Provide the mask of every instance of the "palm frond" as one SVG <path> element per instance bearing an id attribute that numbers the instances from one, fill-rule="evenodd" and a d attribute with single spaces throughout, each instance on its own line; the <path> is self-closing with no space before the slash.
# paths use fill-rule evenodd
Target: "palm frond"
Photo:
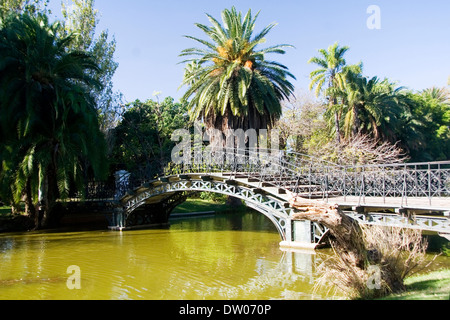
<path id="1" fill-rule="evenodd" d="M 286 44 L 276 45 L 257 50 L 257 46 L 265 42 L 264 38 L 277 24 L 270 24 L 252 38 L 256 19 L 260 13 L 253 17 L 250 9 L 244 16 L 232 6 L 231 10 L 223 10 L 222 15 L 222 24 L 210 15 L 206 15 L 212 26 L 208 27 L 200 24 L 196 24 L 212 41 L 204 40 L 193 37 L 187 37 L 206 46 L 207 50 L 192 48 L 186 49 L 181 52 L 180 56 L 196 56 L 183 62 L 204 64 L 209 66 L 200 67 L 196 72 L 192 72 L 188 63 L 182 84 L 190 86 L 182 98 L 189 100 L 190 119 L 202 117 L 212 125 L 218 125 L 221 129 L 223 123 L 214 123 L 218 117 L 230 117 L 228 123 L 235 125 L 252 124 L 270 125 L 272 120 L 267 119 L 276 119 L 280 113 L 280 100 L 288 98 L 292 93 L 294 88 L 287 78 L 296 78 L 289 72 L 287 67 L 275 61 L 266 60 L 265 56 L 269 54 L 285 54 L 285 49 L 293 46 Z"/>

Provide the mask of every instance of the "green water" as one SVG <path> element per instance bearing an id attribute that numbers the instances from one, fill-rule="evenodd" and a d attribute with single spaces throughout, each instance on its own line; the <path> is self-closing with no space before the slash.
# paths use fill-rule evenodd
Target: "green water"
<path id="1" fill-rule="evenodd" d="M 310 254 L 302 255 L 283 252 L 279 247 L 280 237 L 269 221 L 259 213 L 242 214 L 172 220 L 170 228 L 164 229 L 120 232 L 99 231 L 44 233 L 35 233 L 15 235 L 0 235 L 0 299 L 165 299 L 176 300 L 185 299 L 322 299 L 320 295 L 313 295 L 313 282 L 312 273 L 315 256 Z M 69 266 L 77 266 L 80 272 L 79 277 L 73 280 L 75 275 Z M 68 289 L 73 282 L 81 285 L 80 289 Z"/>
<path id="2" fill-rule="evenodd" d="M 309 253 L 283 252 L 279 247 L 280 237 L 272 224 L 261 214 L 250 212 L 242 214 L 172 220 L 169 228 L 161 229 L 120 232 L 100 231 L 54 232 L 0 235 L 0 299 L 47 299 L 51 300 L 92 299 L 108 300 L 113 299 L 155 300 L 208 299 L 258 300 L 279 299 L 324 299 L 335 298 L 314 290 L 314 273 L 323 256 Z M 76 266 L 81 273 L 75 274 L 71 266 Z M 72 284 L 79 284 L 80 288 L 70 289 Z"/>

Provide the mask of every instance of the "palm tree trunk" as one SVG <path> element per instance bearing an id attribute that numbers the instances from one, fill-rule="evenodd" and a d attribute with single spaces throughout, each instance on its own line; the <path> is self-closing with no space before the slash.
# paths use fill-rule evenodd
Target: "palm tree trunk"
<path id="1" fill-rule="evenodd" d="M 335 123 L 336 135 L 336 139 L 337 145 L 340 145 L 341 141 L 340 124 L 340 119 L 338 111 L 336 109 L 335 114 Z M 336 98 L 332 98 L 330 102 L 330 108 L 332 109 L 334 105 L 338 104 Z"/>
<path id="2" fill-rule="evenodd" d="M 47 169 L 47 173 L 45 177 L 44 189 L 43 198 L 44 202 L 42 215 L 41 226 L 43 228 L 47 228 L 52 227 L 57 224 L 55 213 L 55 208 L 58 196 L 57 177 L 57 171 L 56 166 L 52 165 Z"/>
<path id="3" fill-rule="evenodd" d="M 53 221 L 53 217 L 52 216 L 58 195 L 57 180 L 57 175 L 56 162 L 54 158 L 52 162 L 46 169 L 45 167 L 44 172 L 40 174 L 41 178 L 39 192 L 39 203 L 40 211 L 38 214 L 38 223 L 36 227 L 37 229 L 46 228 L 50 227 Z M 54 152 L 57 152 L 58 144 L 54 148 Z"/>
<path id="4" fill-rule="evenodd" d="M 26 184 L 25 193 L 25 211 L 28 216 L 31 220 L 35 222 L 35 225 L 39 224 L 38 223 L 38 216 L 36 213 L 36 208 L 34 204 L 33 203 L 31 187 L 31 181 L 32 180 L 28 179 Z"/>
<path id="5" fill-rule="evenodd" d="M 358 106 L 354 106 L 353 108 L 354 120 L 352 129 L 353 137 L 355 137 L 358 135 L 361 123 L 359 116 L 359 111 Z"/>
<path id="6" fill-rule="evenodd" d="M 336 141 L 339 146 L 341 142 L 340 126 L 339 122 L 339 117 L 338 112 L 335 112 L 335 118 L 336 134 Z"/>

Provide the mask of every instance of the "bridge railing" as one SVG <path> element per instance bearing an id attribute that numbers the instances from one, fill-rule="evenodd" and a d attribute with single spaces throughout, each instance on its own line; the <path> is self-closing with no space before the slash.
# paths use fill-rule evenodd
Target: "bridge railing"
<path id="1" fill-rule="evenodd" d="M 189 154 L 183 156 L 184 162 L 177 164 L 169 162 L 161 176 L 170 176 L 190 173 L 227 175 L 231 178 L 236 177 L 244 177 L 250 179 L 261 187 L 274 187 L 295 193 L 307 198 L 329 199 L 335 197 L 357 197 L 361 200 L 366 197 L 376 197 L 384 200 L 394 197 L 401 198 L 403 204 L 407 204 L 408 198 L 422 198 L 428 200 L 428 204 L 432 205 L 433 199 L 442 198 L 450 199 L 450 161 L 440 162 L 353 166 L 343 166 L 320 160 L 306 155 L 285 151 L 262 149 L 243 150 L 230 148 L 203 148 L 191 150 Z M 124 182 L 114 185 L 102 183 L 90 183 L 87 198 L 98 197 L 119 199 L 129 191 L 155 179 L 155 176 L 149 175 L 145 169 L 131 175 Z"/>
<path id="2" fill-rule="evenodd" d="M 231 176 L 245 176 L 260 183 L 297 193 L 305 197 L 326 199 L 334 197 L 375 197 L 385 199 L 394 197 L 401 198 L 406 205 L 408 198 L 426 198 L 431 206 L 432 199 L 450 197 L 450 161 L 423 163 L 388 164 L 378 165 L 352 166 L 343 166 L 316 159 L 309 156 L 285 151 L 261 149 L 241 150 L 222 148 L 217 149 L 208 151 L 203 150 L 192 153 L 189 158 L 193 161 L 188 161 L 179 166 L 172 167 L 177 169 L 177 173 L 225 173 Z"/>
<path id="3" fill-rule="evenodd" d="M 450 197 L 450 161 L 443 162 L 415 163 L 356 166 L 341 167 L 337 169 L 333 168 L 327 168 L 325 173 L 321 176 L 323 190 L 327 192 L 327 196 L 331 196 L 335 192 L 341 196 L 377 197 L 382 198 L 384 202 L 387 198 L 396 197 L 402 198 L 403 204 L 407 204 L 408 198 L 423 198 L 428 199 L 428 205 L 432 205 L 432 199 Z"/>
<path id="4" fill-rule="evenodd" d="M 192 150 L 190 154 L 185 155 L 183 163 L 177 164 L 170 163 L 167 168 L 165 175 L 196 173 L 210 174 L 215 173 L 232 177 L 246 177 L 262 185 L 271 186 L 297 193 L 303 192 L 311 195 L 320 192 L 323 197 L 325 191 L 321 186 L 323 174 L 326 172 L 325 168 L 339 169 L 338 165 L 328 162 L 319 160 L 309 156 L 297 153 L 276 150 L 262 149 L 257 149 L 243 150 L 224 148 Z"/>

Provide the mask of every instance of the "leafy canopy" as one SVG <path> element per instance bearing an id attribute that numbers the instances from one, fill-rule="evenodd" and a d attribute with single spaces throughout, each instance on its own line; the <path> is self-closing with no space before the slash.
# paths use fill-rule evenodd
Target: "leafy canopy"
<path id="1" fill-rule="evenodd" d="M 83 179 L 87 177 L 90 172 L 99 178 L 106 173 L 106 146 L 103 135 L 100 131 L 96 109 L 96 101 L 91 93 L 92 88 L 101 88 L 101 84 L 92 75 L 100 70 L 91 56 L 81 51 L 68 50 L 73 37 L 62 35 L 60 25 L 56 23 L 50 24 L 45 15 L 31 16 L 26 14 L 18 15 L 13 14 L 3 20 L 0 29 L 0 121 L 2 133 L 0 137 L 0 153 L 3 199 L 14 197 L 11 201 L 19 201 L 25 192 L 29 201 L 32 196 L 32 204 L 44 199 L 48 210 L 57 197 L 64 198 L 68 196 L 71 184 L 76 183 L 79 187 Z"/>

